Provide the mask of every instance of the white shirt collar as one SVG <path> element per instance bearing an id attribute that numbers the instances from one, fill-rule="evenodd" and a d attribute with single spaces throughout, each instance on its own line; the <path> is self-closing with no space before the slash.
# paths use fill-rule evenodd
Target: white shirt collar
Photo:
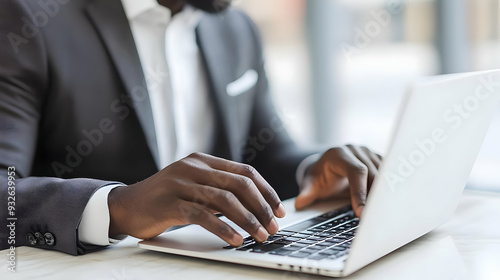
<path id="1" fill-rule="evenodd" d="M 155 0 L 122 0 L 122 3 L 127 17 L 130 22 L 132 20 L 144 12 L 151 9 L 159 6 L 163 7 Z"/>

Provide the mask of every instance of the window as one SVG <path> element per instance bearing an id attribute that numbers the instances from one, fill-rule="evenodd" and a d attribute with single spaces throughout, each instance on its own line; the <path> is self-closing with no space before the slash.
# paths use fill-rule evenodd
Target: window
<path id="1" fill-rule="evenodd" d="M 260 27 L 264 40 L 268 74 L 278 110 L 293 136 L 301 143 L 317 142 L 328 145 L 351 143 L 364 144 L 384 154 L 401 99 L 411 81 L 423 76 L 500 68 L 500 0 L 315 0 L 239 0 L 236 5 L 248 12 Z M 483 146 L 470 179 L 469 187 L 500 191 L 500 107 Z"/>

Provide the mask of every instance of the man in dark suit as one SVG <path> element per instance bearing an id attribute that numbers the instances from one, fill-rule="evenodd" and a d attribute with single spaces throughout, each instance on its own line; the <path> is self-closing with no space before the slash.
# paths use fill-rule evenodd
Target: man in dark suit
<path id="1" fill-rule="evenodd" d="M 138 21 L 126 2 L 139 12 L 141 3 L 122 0 L 32 0 L 20 1 L 0 0 L 0 152 L 1 220 L 6 221 L 10 217 L 15 229 L 1 228 L 1 249 L 26 245 L 57 250 L 76 255 L 100 248 L 109 243 L 96 241 L 97 223 L 105 224 L 105 237 L 111 239 L 130 234 L 139 238 L 152 238 L 171 226 L 189 223 L 199 224 L 233 245 L 241 244 L 242 237 L 215 216 L 213 212 L 221 212 L 261 242 L 278 230 L 274 216 L 283 217 L 286 213 L 279 199 L 297 196 L 296 207 L 303 208 L 316 200 L 350 193 L 355 213 L 360 215 L 372 180 L 381 158 L 365 147 L 349 146 L 336 147 L 318 155 L 297 148 L 284 129 L 270 101 L 259 36 L 254 25 L 243 13 L 228 7 L 230 1 L 159 0 L 152 12 Z M 158 51 L 153 33 L 145 40 L 142 36 L 150 31 L 143 25 L 160 13 L 173 18 L 169 25 L 150 25 L 172 28 L 177 17 L 187 13 L 187 3 L 191 13 L 182 30 L 194 21 L 192 43 L 197 48 L 181 47 L 167 38 L 182 38 L 167 33 L 164 41 L 171 70 L 189 66 L 191 73 L 200 75 L 199 84 L 176 78 L 176 71 L 161 77 L 158 88 L 148 78 L 146 64 L 156 59 L 166 67 L 160 58 L 148 57 L 150 47 Z M 184 94 L 206 93 L 203 108 L 209 108 L 206 113 L 187 109 L 186 118 L 196 114 L 200 127 L 193 130 L 191 125 L 176 126 L 179 115 L 166 107 L 176 101 L 161 99 L 193 85 L 203 85 Z M 205 147 L 203 151 L 178 159 L 173 154 L 184 144 L 181 131 L 190 131 L 201 144 L 189 147 Z M 184 49 L 193 50 L 200 59 L 191 61 L 189 54 L 178 64 L 174 53 L 190 54 Z M 201 135 L 205 123 L 209 128 Z"/>

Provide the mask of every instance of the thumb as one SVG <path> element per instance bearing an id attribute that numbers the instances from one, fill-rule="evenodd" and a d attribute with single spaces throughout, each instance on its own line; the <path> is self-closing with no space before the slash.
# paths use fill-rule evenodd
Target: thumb
<path id="1" fill-rule="evenodd" d="M 315 201 L 317 197 L 317 193 L 318 193 L 313 186 L 312 182 L 308 182 L 304 184 L 303 188 L 297 197 L 295 201 L 295 208 L 298 210 L 302 209 L 310 205 Z"/>

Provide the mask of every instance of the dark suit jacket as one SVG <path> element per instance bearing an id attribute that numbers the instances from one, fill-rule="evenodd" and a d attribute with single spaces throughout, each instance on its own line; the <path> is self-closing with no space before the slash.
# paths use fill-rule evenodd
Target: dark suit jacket
<path id="1" fill-rule="evenodd" d="M 0 151 L 1 221 L 7 221 L 7 168 L 15 167 L 17 177 L 15 200 L 16 233 L 15 246 L 29 245 L 26 236 L 30 233 L 51 233 L 56 238 L 53 245 L 37 243 L 36 247 L 59 250 L 74 255 L 93 250 L 97 247 L 79 242 L 77 228 L 87 201 L 97 189 L 112 182 L 132 183 L 142 180 L 158 171 L 155 164 L 157 153 L 156 140 L 151 110 L 144 77 L 130 28 L 120 0 L 86 0 L 22 1 L 0 0 Z M 308 153 L 298 150 L 281 126 L 271 103 L 263 62 L 261 43 L 254 24 L 241 12 L 231 9 L 220 15 L 205 14 L 196 30 L 197 42 L 201 51 L 217 113 L 217 138 L 212 154 L 253 165 L 285 199 L 296 195 L 299 189 L 295 181 L 295 171 L 299 163 Z M 226 86 L 251 68 L 259 74 L 257 84 L 241 95 L 229 96 L 226 92 Z M 7 249 L 9 233 L 4 225 L 1 230 L 1 249 Z"/>

